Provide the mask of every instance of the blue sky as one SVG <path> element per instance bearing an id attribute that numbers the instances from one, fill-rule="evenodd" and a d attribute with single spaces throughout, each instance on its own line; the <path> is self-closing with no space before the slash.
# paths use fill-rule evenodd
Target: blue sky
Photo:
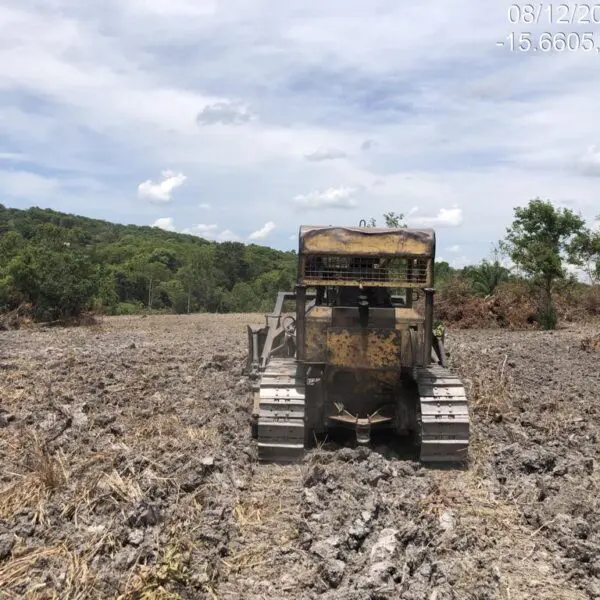
<path id="1" fill-rule="evenodd" d="M 0 5 L 0 202 L 15 207 L 41 206 L 124 223 L 153 225 L 219 240 L 231 239 L 293 249 L 299 224 L 350 224 L 391 211 L 407 213 L 409 226 L 434 226 L 438 233 L 438 256 L 458 266 L 485 258 L 510 222 L 515 207 L 538 195 L 582 213 L 591 223 L 600 210 L 598 191 L 600 180 L 600 52 L 513 52 L 496 44 L 512 32 L 592 33 L 600 48 L 600 25 L 556 24 L 545 13 L 536 26 L 508 22 L 509 2 L 482 3 L 475 0 L 431 0 L 427 2 L 334 0 L 326 2 L 247 0 L 112 0 L 94 5 L 73 0 L 21 0 Z"/>

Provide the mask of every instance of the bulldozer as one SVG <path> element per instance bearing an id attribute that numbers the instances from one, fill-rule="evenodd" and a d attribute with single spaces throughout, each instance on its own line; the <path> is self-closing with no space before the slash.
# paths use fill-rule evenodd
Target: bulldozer
<path id="1" fill-rule="evenodd" d="M 434 330 L 434 291 L 435 231 L 430 229 L 370 227 L 363 221 L 357 226 L 300 226 L 295 290 L 279 292 L 272 313 L 265 315 L 265 324 L 248 326 L 248 356 L 244 371 L 252 382 L 251 407 L 252 433 L 257 442 L 259 461 L 283 463 L 300 461 L 309 448 L 334 429 L 347 428 L 358 445 L 369 445 L 378 430 L 386 430 L 399 439 L 406 439 L 422 463 L 464 463 L 467 459 L 470 423 L 466 393 L 460 378 L 448 370 L 443 336 Z M 283 309 L 290 303 L 296 306 L 287 313 Z"/>

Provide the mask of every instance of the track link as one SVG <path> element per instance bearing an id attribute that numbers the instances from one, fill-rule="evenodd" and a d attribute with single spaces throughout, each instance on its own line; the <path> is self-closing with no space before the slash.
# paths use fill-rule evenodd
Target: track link
<path id="1" fill-rule="evenodd" d="M 259 460 L 271 462 L 298 462 L 304 457 L 305 431 L 305 383 L 302 369 L 293 358 L 272 358 L 262 374 L 259 385 L 258 423 L 257 430 Z"/>
<path id="2" fill-rule="evenodd" d="M 421 437 L 420 461 L 425 462 L 450 463 L 462 463 L 466 461 L 468 452 L 470 423 L 468 408 L 468 402 L 463 384 L 458 376 L 454 375 L 444 367 L 437 365 L 428 366 L 416 369 L 415 377 L 419 393 Z"/>

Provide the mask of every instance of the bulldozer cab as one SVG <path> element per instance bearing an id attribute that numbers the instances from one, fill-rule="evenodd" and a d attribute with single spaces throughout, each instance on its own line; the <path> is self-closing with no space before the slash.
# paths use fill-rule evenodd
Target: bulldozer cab
<path id="1" fill-rule="evenodd" d="M 403 228 L 327 227 L 302 226 L 299 235 L 299 258 L 298 285 L 316 289 L 316 303 L 332 306 L 357 306 L 360 294 L 366 296 L 370 306 L 386 307 L 401 306 L 412 308 L 415 288 L 433 287 L 433 266 L 435 250 L 435 233 L 431 230 L 420 230 Z"/>

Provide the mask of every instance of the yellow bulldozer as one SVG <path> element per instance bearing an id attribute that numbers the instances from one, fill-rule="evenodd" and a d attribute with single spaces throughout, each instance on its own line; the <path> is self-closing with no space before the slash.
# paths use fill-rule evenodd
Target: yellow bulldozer
<path id="1" fill-rule="evenodd" d="M 435 231 L 428 229 L 322 226 L 300 226 L 297 283 L 293 292 L 279 292 L 273 313 L 267 314 L 265 325 L 248 325 L 248 358 L 245 372 L 252 380 L 252 432 L 257 441 L 259 459 L 263 461 L 294 462 L 302 459 L 306 450 L 332 429 L 347 428 L 355 432 L 357 444 L 369 444 L 376 429 L 387 429 L 410 441 L 422 462 L 459 463 L 466 461 L 469 441 L 468 400 L 461 380 L 447 369 L 442 336 L 436 334 L 433 327 Z M 283 312 L 287 301 L 295 302 L 295 311 Z"/>

